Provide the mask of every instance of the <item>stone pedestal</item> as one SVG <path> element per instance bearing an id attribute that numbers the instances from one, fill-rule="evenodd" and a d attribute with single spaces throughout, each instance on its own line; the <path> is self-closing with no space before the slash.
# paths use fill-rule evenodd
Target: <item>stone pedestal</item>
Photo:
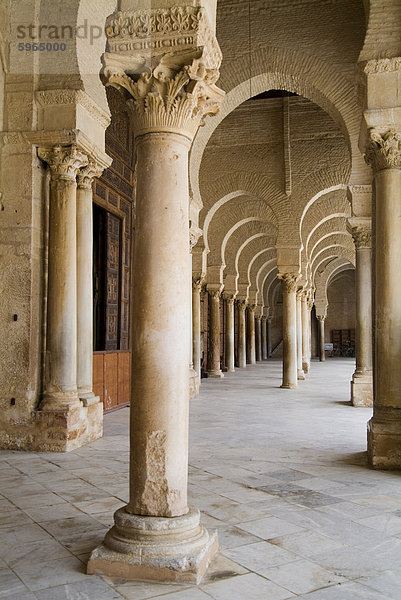
<path id="1" fill-rule="evenodd" d="M 190 320 L 189 215 L 188 153 L 194 136 L 204 116 L 218 111 L 223 95 L 214 84 L 218 77 L 221 54 L 202 6 L 186 6 L 185 11 L 186 20 L 179 19 L 183 12 L 180 7 L 133 10 L 124 13 L 124 22 L 129 24 L 121 30 L 121 15 L 117 13 L 109 17 L 106 28 L 109 52 L 103 56 L 104 75 L 109 85 L 125 90 L 132 113 L 137 159 L 136 225 L 132 282 L 133 305 L 132 316 L 132 377 L 130 441 L 130 496 L 128 505 L 115 513 L 115 525 L 107 534 L 102 545 L 91 553 L 87 572 L 127 578 L 199 582 L 217 548 L 217 540 L 199 525 L 199 513 L 187 506 L 189 359 Z M 130 50 L 120 55 L 120 43 L 128 37 Z M 164 27 L 149 31 L 149 21 L 163 22 Z M 216 299 L 212 304 L 212 331 L 216 326 Z M 184 24 L 191 21 L 190 36 Z M 169 50 L 167 57 L 163 56 L 166 46 Z"/>
<path id="2" fill-rule="evenodd" d="M 305 374 L 309 373 L 310 367 L 310 353 L 309 344 L 310 332 L 309 321 L 308 298 L 308 292 L 303 292 L 301 299 L 301 305 L 302 327 L 302 368 Z"/>
<path id="3" fill-rule="evenodd" d="M 208 378 L 220 378 L 224 377 L 220 367 L 221 348 L 220 347 L 220 304 L 221 290 L 209 290 L 210 314 L 210 322 L 208 334 L 209 335 L 208 342 Z"/>
<path id="4" fill-rule="evenodd" d="M 255 320 L 255 344 L 256 360 L 257 362 L 262 360 L 262 336 L 261 317 L 256 315 Z"/>
<path id="5" fill-rule="evenodd" d="M 99 402 L 100 398 L 93 393 L 93 271 L 93 211 L 92 188 L 93 178 L 101 175 L 103 169 L 96 165 L 95 161 L 90 161 L 89 165 L 78 173 L 77 202 L 77 377 L 78 395 L 85 406 Z"/>
<path id="6" fill-rule="evenodd" d="M 247 302 L 243 300 L 238 302 L 238 368 L 246 368 L 246 311 Z"/>
<path id="7" fill-rule="evenodd" d="M 226 317 L 225 340 L 225 365 L 228 372 L 234 372 L 235 368 L 234 347 L 234 296 L 231 295 L 226 297 Z"/>
<path id="8" fill-rule="evenodd" d="M 297 276 L 290 274 L 284 274 L 279 276 L 282 280 L 283 314 L 283 375 L 282 388 L 293 388 L 297 387 L 297 328 L 296 326 L 297 318 L 296 302 Z"/>
<path id="9" fill-rule="evenodd" d="M 368 455 L 370 463 L 373 467 L 381 469 L 401 469 L 401 306 L 401 281 L 398 275 L 401 263 L 401 238 L 399 225 L 401 210 L 401 132 L 392 130 L 385 131 L 372 129 L 366 155 L 367 160 L 373 167 L 375 177 L 376 203 L 375 282 L 375 382 L 373 416 L 368 425 Z"/>
<path id="10" fill-rule="evenodd" d="M 301 294 L 299 291 L 296 296 L 296 316 L 297 320 L 296 324 L 297 332 L 297 380 L 305 380 L 305 375 L 302 366 L 302 317 L 301 298 Z"/>
<path id="11" fill-rule="evenodd" d="M 356 219 L 350 219 L 351 225 L 350 229 L 354 240 L 356 251 L 356 368 L 351 383 L 351 402 L 353 406 L 373 406 L 372 340 L 372 270 L 371 247 L 371 223 L 364 224 Z"/>
<path id="12" fill-rule="evenodd" d="M 317 319 L 319 324 L 318 338 L 319 342 L 319 358 L 320 362 L 322 362 L 326 360 L 325 351 L 325 316 L 323 315 L 317 315 Z"/>
<path id="13" fill-rule="evenodd" d="M 256 356 L 255 323 L 255 305 L 248 305 L 247 310 L 247 317 L 246 340 L 246 360 L 247 364 L 256 364 Z"/>

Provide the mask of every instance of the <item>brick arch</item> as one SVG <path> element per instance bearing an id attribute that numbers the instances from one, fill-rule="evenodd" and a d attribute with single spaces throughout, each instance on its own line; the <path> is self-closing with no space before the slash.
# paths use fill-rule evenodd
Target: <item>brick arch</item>
<path id="1" fill-rule="evenodd" d="M 310 249 L 310 258 L 313 262 L 313 257 L 316 256 L 319 246 L 326 242 L 326 245 L 329 240 L 329 238 L 333 238 L 334 241 L 338 239 L 338 236 L 344 237 L 349 243 L 348 245 L 353 250 L 353 245 L 352 238 L 348 231 L 346 230 L 345 225 L 345 220 L 344 223 L 344 228 L 340 229 L 335 229 L 329 230 L 324 233 L 322 232 L 320 236 L 315 243 Z"/>
<path id="2" fill-rule="evenodd" d="M 277 269 L 276 259 L 273 258 L 267 261 L 260 267 L 258 272 L 256 276 L 256 285 L 258 296 L 258 303 L 262 306 L 266 306 L 265 299 L 264 291 L 265 285 L 266 280 L 271 272 Z"/>
<path id="3" fill-rule="evenodd" d="M 315 273 L 314 285 L 315 287 L 315 299 L 314 303 L 316 308 L 317 315 L 326 317 L 328 304 L 327 291 L 328 287 L 332 278 L 343 271 L 354 268 L 350 262 L 345 257 L 340 257 L 327 264 L 321 273 Z"/>
<path id="4" fill-rule="evenodd" d="M 371 183 L 371 171 L 364 162 L 358 147 L 358 141 L 361 117 L 361 109 L 357 102 L 354 85 L 330 64 L 325 62 L 319 58 L 286 48 L 267 47 L 244 55 L 225 70 L 225 80 L 227 93 L 219 115 L 207 122 L 205 126 L 199 130 L 192 148 L 190 162 L 190 172 L 191 184 L 194 195 L 200 199 L 199 178 L 199 169 L 204 151 L 209 140 L 214 131 L 224 118 L 238 106 L 251 97 L 270 89 L 282 89 L 297 93 L 318 105 L 328 113 L 339 126 L 347 141 L 351 160 L 350 183 Z M 249 79 L 249 66 L 251 60 L 253 76 Z"/>
<path id="5" fill-rule="evenodd" d="M 312 275 L 312 281 L 314 281 L 316 273 L 319 268 L 324 262 L 341 257 L 345 258 L 355 267 L 355 251 L 350 250 L 348 247 L 340 245 L 334 245 L 330 247 L 327 247 L 322 253 L 315 257 L 315 262 L 311 265 Z"/>
<path id="6" fill-rule="evenodd" d="M 276 257 L 276 251 L 274 247 L 267 247 L 262 238 L 256 238 L 243 246 L 242 250 L 238 254 L 236 260 L 237 290 L 247 298 L 252 284 L 251 278 L 251 269 L 254 262 L 259 256 L 267 253 L 270 259 Z"/>
<path id="7" fill-rule="evenodd" d="M 263 305 L 263 300 L 259 283 L 259 277 L 261 272 L 268 262 L 271 266 L 277 265 L 276 250 L 267 248 L 256 254 L 250 262 L 248 269 L 248 278 L 250 285 L 248 291 L 248 296 L 251 297 L 255 304 Z"/>

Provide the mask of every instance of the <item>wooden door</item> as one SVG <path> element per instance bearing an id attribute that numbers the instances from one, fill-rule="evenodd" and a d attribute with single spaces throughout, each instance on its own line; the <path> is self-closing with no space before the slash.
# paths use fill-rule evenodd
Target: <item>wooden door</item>
<path id="1" fill-rule="evenodd" d="M 121 276 L 121 219 L 108 211 L 106 214 L 106 265 L 105 263 L 106 274 L 105 278 L 106 282 L 105 343 L 105 350 L 119 350 L 120 328 L 120 298 Z"/>

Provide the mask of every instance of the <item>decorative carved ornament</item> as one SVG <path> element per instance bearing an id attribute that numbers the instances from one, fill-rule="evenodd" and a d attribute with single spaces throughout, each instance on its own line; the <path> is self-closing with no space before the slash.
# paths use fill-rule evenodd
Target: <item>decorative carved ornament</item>
<path id="1" fill-rule="evenodd" d="M 209 296 L 215 301 L 220 300 L 221 296 L 221 290 L 217 289 L 208 289 Z"/>
<path id="2" fill-rule="evenodd" d="M 364 67 L 364 71 L 366 74 L 370 74 L 382 72 L 391 72 L 396 71 L 401 69 L 401 57 L 392 57 L 394 58 L 389 58 L 375 59 L 367 61 Z"/>
<path id="3" fill-rule="evenodd" d="M 61 105 L 66 105 L 70 104 L 77 105 L 79 104 L 105 129 L 110 125 L 110 114 L 95 103 L 89 95 L 82 90 L 60 89 L 54 89 L 52 90 L 43 90 L 35 92 L 35 98 L 38 105 L 42 107 L 46 106 Z"/>
<path id="4" fill-rule="evenodd" d="M 91 189 L 94 176 L 95 177 L 100 177 L 103 171 L 103 167 L 102 167 L 92 159 L 88 162 L 88 165 L 83 168 L 78 172 L 77 177 L 77 184 L 79 188 L 87 189 Z"/>
<path id="5" fill-rule="evenodd" d="M 371 228 L 358 226 L 352 228 L 351 233 L 356 249 L 368 248 L 370 249 L 372 245 L 372 233 Z"/>
<path id="6" fill-rule="evenodd" d="M 247 306 L 247 300 L 240 300 L 238 303 L 239 310 L 243 312 L 244 312 Z"/>
<path id="7" fill-rule="evenodd" d="M 191 225 L 189 229 L 189 234 L 190 252 L 192 252 L 192 250 L 196 245 L 198 241 L 202 235 L 202 229 L 198 228 L 192 224 Z"/>
<path id="8" fill-rule="evenodd" d="M 153 9 L 138 11 L 120 12 L 110 17 L 106 26 L 109 50 L 103 56 L 103 72 L 109 85 L 125 92 L 129 99 L 136 137 L 151 132 L 173 132 L 185 135 L 192 140 L 205 115 L 218 113 L 224 94 L 215 84 L 219 76 L 219 68 L 222 56 L 216 39 L 209 26 L 203 9 L 196 7 L 174 7 L 170 9 Z"/>
<path id="9" fill-rule="evenodd" d="M 192 287 L 193 291 L 197 291 L 199 293 L 201 292 L 203 281 L 203 280 L 198 278 L 192 280 Z"/>
<path id="10" fill-rule="evenodd" d="M 324 316 L 326 315 L 316 315 L 316 316 L 318 320 L 318 321 L 323 322 L 324 322 L 326 317 Z"/>
<path id="11" fill-rule="evenodd" d="M 372 166 L 373 170 L 377 172 L 386 169 L 393 169 L 391 168 L 401 169 L 401 132 L 391 129 L 384 132 L 377 128 L 371 128 L 369 131 L 369 139 L 365 154 L 365 159 L 368 164 Z"/>
<path id="12" fill-rule="evenodd" d="M 39 149 L 38 154 L 40 158 L 48 164 L 51 170 L 51 174 L 52 180 L 58 180 L 75 181 L 78 170 L 88 164 L 88 159 L 86 155 L 78 149 L 77 145 L 67 146 L 55 146 L 49 149 Z"/>
<path id="13" fill-rule="evenodd" d="M 285 290 L 288 293 L 296 292 L 298 286 L 297 282 L 299 278 L 299 276 L 291 273 L 286 273 L 282 274 L 278 273 L 278 278 L 282 280 L 283 284 L 284 284 Z"/>

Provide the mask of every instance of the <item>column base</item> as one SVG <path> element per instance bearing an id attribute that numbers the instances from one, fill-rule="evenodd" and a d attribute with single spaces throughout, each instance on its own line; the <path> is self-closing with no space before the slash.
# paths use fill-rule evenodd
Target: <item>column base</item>
<path id="1" fill-rule="evenodd" d="M 83 406 L 89 406 L 97 403 L 100 401 L 100 397 L 95 395 L 92 391 L 86 391 L 86 392 L 78 390 L 78 394 L 79 398 L 82 402 Z"/>
<path id="2" fill-rule="evenodd" d="M 304 369 L 299 369 L 298 372 L 297 379 L 300 380 L 305 380 L 305 374 L 303 370 Z"/>
<path id="3" fill-rule="evenodd" d="M 235 368 L 227 368 L 227 372 L 231 372 L 229 373 L 235 372 Z"/>
<path id="4" fill-rule="evenodd" d="M 303 362 L 302 364 L 302 368 L 304 372 L 304 374 L 305 374 L 309 373 L 310 367 L 310 363 L 306 362 Z"/>
<path id="5" fill-rule="evenodd" d="M 133 515 L 126 512 L 126 506 L 115 512 L 115 524 L 106 535 L 103 543 L 91 553 L 87 567 L 87 574 L 97 574 L 128 579 L 191 583 L 199 584 L 218 548 L 217 531 L 210 534 L 200 523 L 200 514 L 196 508 L 191 507 L 186 515 L 170 518 Z"/>
<path id="6" fill-rule="evenodd" d="M 223 372 L 219 369 L 220 370 L 214 370 L 208 371 L 208 377 L 211 378 L 223 378 L 224 376 Z"/>
<path id="7" fill-rule="evenodd" d="M 373 407 L 373 376 L 372 371 L 358 373 L 356 370 L 351 381 L 351 404 L 356 407 Z"/>
<path id="8" fill-rule="evenodd" d="M 189 399 L 191 399 L 199 396 L 200 386 L 200 379 L 196 371 L 191 367 L 190 366 L 189 373 Z"/>
<path id="9" fill-rule="evenodd" d="M 75 391 L 65 391 L 45 392 L 42 399 L 40 406 L 40 410 L 45 411 L 63 411 L 81 407 L 82 405 L 78 395 L 78 393 L 75 389 Z"/>
<path id="10" fill-rule="evenodd" d="M 297 388 L 297 384 L 294 384 L 290 383 L 288 384 L 282 384 L 280 387 L 280 388 L 285 389 L 292 389 Z"/>
<path id="11" fill-rule="evenodd" d="M 371 466 L 376 469 L 391 470 L 401 470 L 401 410 L 389 407 L 383 408 L 375 409 L 375 413 L 368 423 L 367 439 L 368 443 L 368 461 Z"/>

